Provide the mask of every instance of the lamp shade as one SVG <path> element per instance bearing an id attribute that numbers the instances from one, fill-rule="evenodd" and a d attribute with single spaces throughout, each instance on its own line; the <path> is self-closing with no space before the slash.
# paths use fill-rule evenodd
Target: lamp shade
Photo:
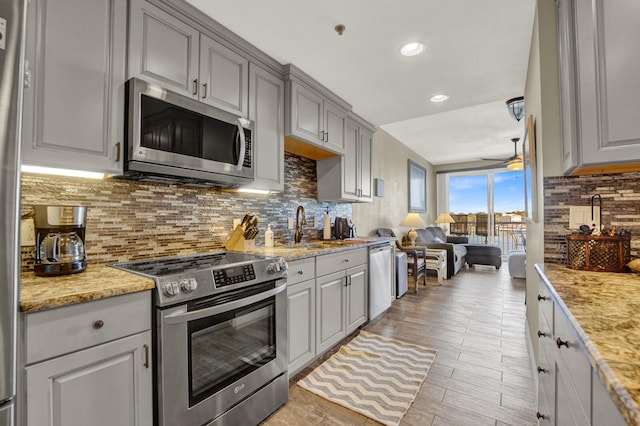
<path id="1" fill-rule="evenodd" d="M 426 224 L 420 216 L 416 213 L 408 213 L 407 215 L 400 224 L 400 226 L 404 226 L 414 228 L 425 228 Z"/>
<path id="2" fill-rule="evenodd" d="M 520 96 L 520 97 L 513 98 L 506 101 L 506 106 L 507 104 L 509 114 L 515 119 L 519 122 L 524 115 L 524 97 Z"/>
<path id="3" fill-rule="evenodd" d="M 445 212 L 443 213 L 441 213 L 435 221 L 435 223 L 455 223 L 455 221 L 451 216 L 449 213 Z"/>

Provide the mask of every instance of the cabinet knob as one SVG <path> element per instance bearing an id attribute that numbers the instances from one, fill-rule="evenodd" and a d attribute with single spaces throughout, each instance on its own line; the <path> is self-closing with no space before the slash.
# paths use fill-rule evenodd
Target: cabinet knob
<path id="1" fill-rule="evenodd" d="M 558 348 L 561 348 L 561 346 L 565 346 L 565 347 L 569 348 L 569 344 L 568 341 L 563 341 L 559 336 L 556 340 L 556 344 Z"/>
<path id="2" fill-rule="evenodd" d="M 538 295 L 537 298 L 538 301 L 544 301 L 549 300 L 549 297 Z"/>
<path id="3" fill-rule="evenodd" d="M 547 334 L 539 330 L 538 331 L 537 333 L 538 337 L 546 337 L 547 335 Z"/>
<path id="4" fill-rule="evenodd" d="M 537 368 L 537 372 L 540 373 L 547 373 L 550 371 L 548 370 L 543 368 L 539 366 Z"/>
<path id="5" fill-rule="evenodd" d="M 536 411 L 536 417 L 539 419 L 544 419 L 548 418 L 546 416 L 542 414 L 538 411 L 537 413 Z"/>
<path id="6" fill-rule="evenodd" d="M 102 320 L 96 320 L 93 324 L 93 328 L 95 329 L 99 329 L 103 327 L 104 325 L 104 321 Z"/>
<path id="7" fill-rule="evenodd" d="M 300 275 L 303 275 L 304 274 L 303 270 L 299 270 L 296 272 Z"/>

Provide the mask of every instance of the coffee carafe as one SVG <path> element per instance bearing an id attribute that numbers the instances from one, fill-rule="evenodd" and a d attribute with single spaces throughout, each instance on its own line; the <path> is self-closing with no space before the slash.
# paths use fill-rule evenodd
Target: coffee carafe
<path id="1" fill-rule="evenodd" d="M 34 271 L 36 275 L 47 276 L 65 275 L 81 272 L 86 269 L 85 237 L 86 219 L 86 206 L 55 206 L 35 205 L 36 260 Z"/>

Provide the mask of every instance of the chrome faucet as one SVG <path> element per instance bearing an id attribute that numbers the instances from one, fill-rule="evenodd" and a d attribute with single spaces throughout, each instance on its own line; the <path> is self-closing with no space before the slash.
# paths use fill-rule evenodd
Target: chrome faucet
<path id="1" fill-rule="evenodd" d="M 303 235 L 303 230 L 302 226 L 307 224 L 306 219 L 304 208 L 302 205 L 299 205 L 296 212 L 296 221 L 295 242 L 296 244 L 300 243 Z M 299 216 L 301 212 L 302 214 L 302 219 L 301 223 L 299 220 Z"/>

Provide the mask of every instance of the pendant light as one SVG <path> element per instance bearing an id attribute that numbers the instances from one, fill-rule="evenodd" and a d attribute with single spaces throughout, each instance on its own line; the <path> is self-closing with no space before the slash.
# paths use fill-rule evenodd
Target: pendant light
<path id="1" fill-rule="evenodd" d="M 514 118 L 519 122 L 523 118 L 524 114 L 524 96 L 519 96 L 521 97 L 517 97 L 507 100 L 506 103 L 510 116 Z"/>

